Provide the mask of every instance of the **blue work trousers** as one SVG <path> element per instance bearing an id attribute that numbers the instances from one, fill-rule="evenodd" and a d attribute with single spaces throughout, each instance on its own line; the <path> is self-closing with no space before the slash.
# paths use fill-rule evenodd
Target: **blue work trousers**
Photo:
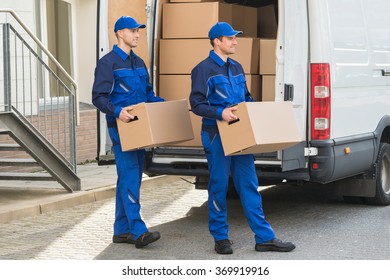
<path id="1" fill-rule="evenodd" d="M 275 238 L 275 234 L 269 223 L 266 220 L 262 208 L 262 198 L 258 190 L 258 180 L 255 169 L 253 155 L 225 156 L 222 145 L 219 133 L 202 130 L 201 134 L 202 142 L 207 158 L 210 177 L 208 188 L 208 194 L 209 230 L 215 241 L 228 239 L 227 206 L 226 200 L 229 178 L 231 174 L 236 190 L 240 197 L 242 206 L 249 225 L 255 236 L 256 243 L 263 243 Z"/>
<path id="2" fill-rule="evenodd" d="M 140 202 L 140 189 L 142 178 L 144 164 L 145 150 L 139 150 L 122 152 L 118 132 L 116 127 L 110 127 L 108 132 L 113 143 L 113 149 L 115 157 L 117 174 L 118 176 L 116 188 L 115 223 L 114 221 L 114 235 L 118 235 L 131 233 L 135 239 L 137 238 L 147 231 L 147 228 L 140 214 L 141 207 Z"/>

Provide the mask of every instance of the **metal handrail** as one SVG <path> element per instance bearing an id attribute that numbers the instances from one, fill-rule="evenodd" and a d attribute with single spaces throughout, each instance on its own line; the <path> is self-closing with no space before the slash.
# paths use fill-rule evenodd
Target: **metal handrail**
<path id="1" fill-rule="evenodd" d="M 6 12 L 11 14 L 13 18 L 5 17 L 5 23 L 0 23 L 3 27 L 4 91 L 4 104 L 0 105 L 16 114 L 20 112 L 27 124 L 36 129 L 63 157 L 67 159 L 74 172 L 76 172 L 77 161 L 76 152 L 76 133 L 75 128 L 79 119 L 79 114 L 76 90 L 77 86 L 76 82 L 70 76 L 48 50 L 13 11 L 9 9 L 0 9 L 0 12 Z M 25 31 L 27 36 L 21 36 L 18 32 L 10 23 L 10 19 L 15 19 L 15 23 L 24 33 Z M 27 37 L 34 44 L 39 48 L 38 52 L 24 39 Z M 10 48 L 11 44 L 10 35 L 12 35 L 13 41 L 13 48 Z M 15 60 L 11 66 L 11 56 Z M 45 55 L 48 61 L 41 56 Z M 33 87 L 33 78 L 36 81 Z M 21 84 L 18 91 L 19 80 Z M 28 139 L 32 136 L 25 135 Z M 36 67 L 34 72 L 32 65 Z M 14 77 L 10 77 L 13 72 Z M 13 82 L 14 87 L 11 92 Z M 24 50 L 27 50 L 26 56 Z M 17 79 L 20 74 L 21 78 Z M 39 104 L 43 101 L 42 106 Z M 16 45 L 19 41 L 20 45 Z M 55 71 L 52 67 L 56 67 Z"/>
<path id="2" fill-rule="evenodd" d="M 5 8 L 0 8 L 0 13 L 10 13 L 13 17 L 20 25 L 29 35 L 41 49 L 54 63 L 65 77 L 70 81 L 74 88 L 74 93 L 72 92 L 74 96 L 76 105 L 76 120 L 77 124 L 79 124 L 78 107 L 78 89 L 77 84 L 75 81 L 62 66 L 57 60 L 50 52 L 33 33 L 16 13 L 13 9 Z"/>

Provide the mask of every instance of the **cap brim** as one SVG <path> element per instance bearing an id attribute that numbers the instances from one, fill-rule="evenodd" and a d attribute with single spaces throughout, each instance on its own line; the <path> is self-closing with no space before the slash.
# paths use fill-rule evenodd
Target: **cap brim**
<path id="1" fill-rule="evenodd" d="M 232 32 L 227 35 L 222 35 L 226 37 L 231 37 L 235 36 L 239 34 L 242 34 L 244 32 L 240 31 L 234 30 L 234 32 Z"/>

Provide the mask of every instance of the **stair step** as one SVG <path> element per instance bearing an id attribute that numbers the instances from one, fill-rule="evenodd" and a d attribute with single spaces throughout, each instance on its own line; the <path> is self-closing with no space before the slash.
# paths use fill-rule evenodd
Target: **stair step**
<path id="1" fill-rule="evenodd" d="M 54 147 L 38 130 L 31 126 L 28 119 L 19 112 L 16 108 L 12 108 L 12 111 L 0 112 L 0 134 L 7 134 L 17 143 L 21 143 L 26 152 L 33 158 L 37 159 L 41 166 L 37 166 L 45 169 L 49 172 L 36 172 L 32 171 L 25 175 L 29 170 L 26 166 L 36 165 L 36 162 L 23 160 L 19 155 L 10 156 L 11 159 L 19 158 L 19 160 L 10 160 L 3 156 L 3 164 L 19 165 L 23 172 L 3 168 L 4 173 L 0 173 L 0 180 L 11 180 L 34 181 L 44 180 L 56 181 L 62 185 L 67 191 L 72 192 L 81 189 L 81 184 L 80 179 L 71 167 L 71 164 L 61 152 Z M 23 158 L 30 158 L 26 156 Z"/>
<path id="2" fill-rule="evenodd" d="M 55 180 L 50 174 L 44 173 L 29 173 L 9 172 L 0 172 L 0 180 L 13 180 L 32 181 L 55 181 Z"/>
<path id="3" fill-rule="evenodd" d="M 39 163 L 34 160 L 35 159 L 27 158 L 13 158 L 15 159 L 9 158 L 0 158 L 0 166 L 39 166 Z"/>
<path id="4" fill-rule="evenodd" d="M 0 144 L 0 151 L 23 151 L 23 149 L 20 145 L 16 144 Z"/>

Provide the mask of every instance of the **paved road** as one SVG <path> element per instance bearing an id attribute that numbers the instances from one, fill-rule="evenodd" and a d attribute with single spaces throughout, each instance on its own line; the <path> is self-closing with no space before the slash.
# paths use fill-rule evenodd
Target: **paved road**
<path id="1" fill-rule="evenodd" d="M 294 241 L 298 247 L 291 253 L 259 253 L 254 250 L 253 235 L 245 221 L 239 200 L 229 200 L 229 210 L 230 238 L 233 242 L 234 255 L 225 256 L 217 255 L 213 250 L 213 242 L 208 232 L 207 225 L 206 191 L 194 189 L 193 185 L 185 181 L 179 179 L 156 185 L 148 185 L 141 190 L 142 214 L 150 229 L 161 231 L 162 236 L 161 240 L 143 249 L 135 249 L 133 245 L 111 243 L 114 206 L 114 200 L 110 199 L 89 203 L 60 211 L 47 213 L 6 223 L 0 225 L 0 259 L 5 260 L 62 259 L 83 260 L 101 259 L 105 260 L 144 259 L 180 259 L 184 260 L 193 259 L 258 259 L 328 260 L 348 259 L 358 260 L 390 260 L 390 207 L 376 207 L 364 205 L 346 204 L 326 187 L 318 185 L 300 187 L 284 186 L 273 187 L 262 190 L 266 216 L 280 238 Z"/>

